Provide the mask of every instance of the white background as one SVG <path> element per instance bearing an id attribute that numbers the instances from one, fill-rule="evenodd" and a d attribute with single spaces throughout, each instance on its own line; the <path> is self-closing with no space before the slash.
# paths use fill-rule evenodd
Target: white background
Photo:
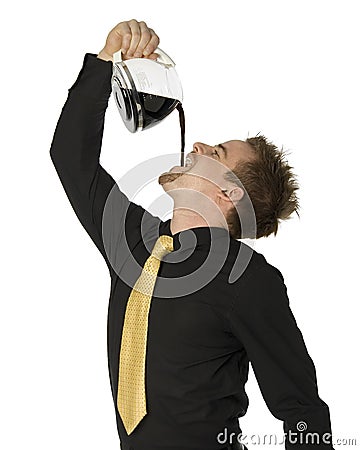
<path id="1" fill-rule="evenodd" d="M 359 163 L 359 27 L 356 1 L 204 1 L 180 2 L 138 0 L 133 2 L 68 0 L 60 2 L 17 2 L 2 13 L 1 22 L 2 53 L 1 58 L 2 159 L 1 170 L 2 249 L 3 267 L 0 321 L 1 362 L 0 407 L 1 420 L 0 447 L 6 449 L 119 449 L 119 445 L 107 369 L 106 340 L 107 305 L 110 283 L 106 264 L 74 214 L 50 160 L 49 151 L 54 130 L 69 89 L 79 73 L 86 52 L 99 53 L 108 33 L 118 22 L 132 19 L 143 20 L 160 35 L 160 47 L 174 59 L 183 87 L 186 118 L 186 152 L 190 151 L 195 140 L 213 144 L 233 139 L 245 139 L 260 132 L 286 151 L 300 183 L 301 220 L 296 217 L 282 224 L 277 237 L 260 238 L 254 248 L 283 273 L 288 290 L 291 307 L 316 367 L 320 397 L 329 404 L 334 438 L 360 438 L 358 419 L 359 389 L 358 341 Z M 180 131 L 177 111 L 153 129 L 134 134 L 127 131 L 111 97 L 107 111 L 101 163 L 116 179 L 145 159 L 180 150 Z M 251 404 L 240 424 L 244 433 L 282 433 L 282 424 L 267 409 L 252 373 L 246 388 Z M 156 196 L 163 191 L 156 185 Z"/>

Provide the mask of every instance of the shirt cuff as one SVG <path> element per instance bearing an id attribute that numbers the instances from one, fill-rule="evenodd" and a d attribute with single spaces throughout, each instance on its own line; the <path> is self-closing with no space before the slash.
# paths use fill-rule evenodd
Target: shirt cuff
<path id="1" fill-rule="evenodd" d="M 97 57 L 97 54 L 93 53 L 85 53 L 82 67 L 74 84 L 68 89 L 69 93 L 73 91 L 77 92 L 84 96 L 97 100 L 108 100 L 112 91 L 111 81 L 113 70 L 113 64 L 112 60 L 106 61 Z"/>

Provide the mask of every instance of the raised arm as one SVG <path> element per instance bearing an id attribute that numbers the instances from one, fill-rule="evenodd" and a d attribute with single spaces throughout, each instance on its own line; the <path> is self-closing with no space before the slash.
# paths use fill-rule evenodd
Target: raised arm
<path id="1" fill-rule="evenodd" d="M 234 334 L 245 349 L 252 366 L 263 397 L 272 415 L 283 422 L 283 428 L 286 435 L 285 446 L 287 450 L 333 450 L 331 436 L 331 427 L 329 409 L 327 405 L 319 396 L 317 386 L 316 371 L 312 360 L 308 353 L 301 333 L 289 305 L 286 286 L 279 270 L 269 265 L 261 268 L 246 280 L 239 296 L 234 302 L 228 317 Z M 319 445 L 316 443 L 319 435 Z M 317 436 L 312 439 L 314 432 Z"/>
<path id="2" fill-rule="evenodd" d="M 114 179 L 103 169 L 99 162 L 104 124 L 104 118 L 111 90 L 112 62 L 106 62 L 96 57 L 96 54 L 86 53 L 84 58 L 83 65 L 75 82 L 69 90 L 67 99 L 62 109 L 54 134 L 50 150 L 50 156 L 68 198 L 78 218 L 89 235 L 108 263 L 102 239 L 101 224 L 103 208 L 108 195 L 115 183 Z M 126 202 L 125 196 L 122 201 Z"/>
<path id="3" fill-rule="evenodd" d="M 98 54 L 86 53 L 84 58 L 83 65 L 75 82 L 68 91 L 68 97 L 62 109 L 54 134 L 50 150 L 50 156 L 68 198 L 79 220 L 103 256 L 111 272 L 112 264 L 111 258 L 108 253 L 111 242 L 104 246 L 103 231 L 103 214 L 105 205 L 111 191 L 111 207 L 116 206 L 116 213 L 112 216 L 120 222 L 111 224 L 107 223 L 107 232 L 113 235 L 107 236 L 108 242 L 119 238 L 113 234 L 124 231 L 115 229 L 125 223 L 124 214 L 132 220 L 130 230 L 133 235 L 133 240 L 137 239 L 143 214 L 147 214 L 148 219 L 161 220 L 152 216 L 140 206 L 130 202 L 126 195 L 120 191 L 114 179 L 104 169 L 99 162 L 102 142 L 105 114 L 111 92 L 111 80 L 113 67 L 112 54 L 123 48 L 133 50 L 133 37 L 136 44 L 140 44 L 135 34 L 134 21 L 120 23 L 109 33 L 106 46 Z M 151 37 L 141 40 L 142 48 L 150 51 L 149 58 L 155 59 L 157 54 L 152 53 L 158 44 L 158 40 Z M 125 55 L 123 59 L 131 58 Z"/>

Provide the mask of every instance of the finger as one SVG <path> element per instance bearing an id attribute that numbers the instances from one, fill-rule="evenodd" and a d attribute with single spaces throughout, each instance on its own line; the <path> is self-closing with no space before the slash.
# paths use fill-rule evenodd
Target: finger
<path id="1" fill-rule="evenodd" d="M 130 46 L 127 52 L 127 56 L 133 56 L 134 53 L 139 43 L 141 36 L 140 31 L 140 27 L 137 21 L 133 19 L 134 20 L 132 20 L 128 22 L 131 30 L 132 36 Z"/>
<path id="2" fill-rule="evenodd" d="M 129 48 L 131 39 L 131 30 L 127 23 L 128 22 L 121 22 L 116 25 L 110 32 L 107 37 L 106 42 L 106 48 L 109 54 L 113 54 L 121 49 L 123 53 Z"/>
<path id="3" fill-rule="evenodd" d="M 118 39 L 120 39 L 121 45 L 121 52 L 125 54 L 128 50 L 130 46 L 131 38 L 131 29 L 129 26 L 128 22 L 121 22 L 116 26 L 115 30 L 117 38 Z"/>
<path id="4" fill-rule="evenodd" d="M 143 51 L 149 42 L 152 36 L 145 22 L 141 21 L 142 22 L 139 22 L 141 33 L 141 37 L 135 52 L 134 55 L 136 57 L 140 57 L 143 55 Z"/>
<path id="5" fill-rule="evenodd" d="M 158 46 L 160 41 L 160 40 L 156 33 L 150 28 L 149 30 L 151 34 L 151 38 L 144 50 L 143 53 L 145 56 L 149 55 L 155 51 Z"/>
<path id="6" fill-rule="evenodd" d="M 148 56 L 146 56 L 147 59 L 156 60 L 157 60 L 157 59 L 160 55 L 156 53 L 153 53 Z"/>

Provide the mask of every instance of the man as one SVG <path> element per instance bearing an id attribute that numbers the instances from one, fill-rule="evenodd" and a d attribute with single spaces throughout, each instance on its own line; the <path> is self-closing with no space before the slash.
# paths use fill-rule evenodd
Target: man
<path id="1" fill-rule="evenodd" d="M 261 237 L 276 233 L 279 219 L 287 219 L 298 207 L 294 177 L 281 152 L 263 136 L 242 140 L 233 140 L 213 146 L 197 142 L 188 156 L 186 167 L 174 167 L 159 176 L 159 182 L 174 201 L 173 217 L 165 222 L 129 200 L 99 163 L 105 113 L 111 92 L 112 55 L 121 49 L 125 60 L 134 57 L 157 58 L 158 35 L 143 22 L 132 20 L 118 24 L 110 31 L 104 48 L 98 55 L 87 53 L 78 77 L 71 88 L 57 124 L 50 150 L 51 158 L 75 213 L 104 258 L 111 278 L 111 290 L 108 313 L 108 367 L 121 448 L 128 450 L 206 450 L 243 448 L 238 418 L 245 415 L 249 403 L 245 389 L 250 361 L 269 411 L 283 422 L 287 449 L 332 449 L 329 407 L 318 395 L 315 367 L 291 311 L 282 274 L 262 256 L 237 239 L 244 237 Z M 126 425 L 118 395 L 126 381 L 131 387 L 131 380 L 120 376 L 119 364 L 124 363 L 126 353 L 124 325 L 135 283 L 139 278 L 160 235 L 172 240 L 173 247 L 163 259 L 158 270 L 146 324 L 146 411 L 131 429 Z M 134 366 L 130 368 L 135 379 L 140 375 Z M 129 334 L 136 339 L 136 329 Z M 125 390 L 124 397 L 134 394 Z M 144 320 L 139 317 L 139 328 Z"/>

